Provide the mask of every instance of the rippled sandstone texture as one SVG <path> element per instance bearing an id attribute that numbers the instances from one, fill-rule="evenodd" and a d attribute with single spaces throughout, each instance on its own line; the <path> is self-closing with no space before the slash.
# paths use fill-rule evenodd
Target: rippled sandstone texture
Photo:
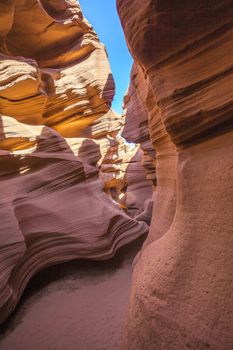
<path id="1" fill-rule="evenodd" d="M 134 271 L 128 322 L 124 346 L 128 350 L 173 350 L 194 349 L 231 350 L 233 346 L 233 277 L 232 273 L 233 257 L 232 205 L 233 191 L 233 108 L 232 91 L 233 79 L 232 75 L 233 27 L 232 23 L 233 1 L 187 1 L 117 0 L 118 9 L 130 50 L 143 72 L 148 91 L 147 106 L 149 113 L 149 125 L 152 141 L 157 153 L 157 185 L 153 218 L 148 238 Z"/>
<path id="2" fill-rule="evenodd" d="M 143 152 L 144 156 L 143 160 L 143 164 L 146 170 L 148 180 L 151 180 L 156 187 L 156 153 L 154 148 L 151 142 L 150 130 L 148 125 L 149 121 L 149 111 L 147 108 L 147 98 L 148 92 L 147 85 L 143 73 L 141 69 L 138 65 L 134 63 L 131 71 L 130 80 L 130 85 L 127 93 L 124 98 L 124 107 L 125 124 L 123 130 L 122 135 L 127 141 L 132 143 L 139 144 Z"/>
<path id="3" fill-rule="evenodd" d="M 147 102 L 148 88 L 141 69 L 135 62 L 132 67 L 130 78 L 130 84 L 127 92 L 124 98 L 124 103 L 123 108 L 124 112 L 123 116 L 125 121 L 122 132 L 122 136 L 129 142 L 140 145 L 142 163 L 148 182 L 144 177 L 144 182 L 137 180 L 137 190 L 138 194 L 134 197 L 143 199 L 144 207 L 144 211 L 140 213 L 137 217 L 150 222 L 153 208 L 156 204 L 154 201 L 157 180 L 156 173 L 156 153 L 151 141 L 151 137 L 148 122 L 149 124 L 149 116 L 150 112 L 147 108 Z M 152 188 L 153 192 L 152 196 L 148 195 L 151 191 L 151 185 L 148 184 L 152 184 Z M 139 171 L 134 171 L 133 174 L 139 174 Z M 139 162 L 134 165 L 138 166 Z"/>
<path id="4" fill-rule="evenodd" d="M 120 206 L 127 211 L 131 211 L 131 204 L 126 201 L 121 205 L 119 196 L 126 193 L 122 188 L 138 181 L 137 169 L 129 173 L 131 159 L 141 152 L 138 148 L 129 151 L 129 147 L 118 134 L 122 126 L 122 118 L 110 110 L 114 92 L 114 83 L 104 46 L 100 43 L 93 29 L 83 16 L 78 3 L 73 0 L 48 1 L 40 0 L 9 0 L 0 2 L 0 162 L 1 188 L 0 211 L 1 224 L 0 233 L 0 323 L 4 320 L 13 310 L 31 276 L 40 270 L 50 265 L 77 258 L 106 259 L 112 256 L 119 247 L 126 244 L 149 230 L 145 222 L 136 220 L 135 215 L 143 211 L 143 202 L 137 202 L 136 212 L 129 217 Z M 140 182 L 146 181 L 140 171 Z M 139 166 L 140 153 L 136 161 Z"/>

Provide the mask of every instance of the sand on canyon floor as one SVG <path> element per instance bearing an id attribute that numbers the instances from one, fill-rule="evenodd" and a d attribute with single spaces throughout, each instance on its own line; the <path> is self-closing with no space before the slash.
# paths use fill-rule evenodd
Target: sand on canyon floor
<path id="1" fill-rule="evenodd" d="M 142 238 L 119 251 L 114 258 L 108 261 L 98 262 L 79 260 L 57 265 L 39 273 L 31 280 L 20 302 L 12 316 L 0 327 L 0 350 L 119 350 L 124 329 L 130 290 L 132 270 L 132 261 L 142 245 Z"/>

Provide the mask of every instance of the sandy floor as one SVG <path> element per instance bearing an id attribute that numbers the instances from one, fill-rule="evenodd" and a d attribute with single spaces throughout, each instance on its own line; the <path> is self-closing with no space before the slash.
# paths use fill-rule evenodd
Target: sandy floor
<path id="1" fill-rule="evenodd" d="M 79 261 L 71 262 L 50 268 L 34 277 L 24 294 L 23 298 L 12 317 L 0 327 L 0 350 L 119 350 L 128 302 L 131 276 L 131 262 L 142 244 L 140 240 L 119 252 L 115 258 L 107 262 L 97 262 Z"/>

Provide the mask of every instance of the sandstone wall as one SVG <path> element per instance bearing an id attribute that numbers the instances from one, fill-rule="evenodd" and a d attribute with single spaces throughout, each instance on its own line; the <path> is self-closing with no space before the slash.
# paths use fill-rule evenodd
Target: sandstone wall
<path id="1" fill-rule="evenodd" d="M 149 126 L 152 142 L 156 150 L 157 185 L 153 217 L 148 239 L 135 268 L 132 289 L 127 328 L 124 347 L 128 350 L 173 350 L 194 349 L 231 350 L 233 346 L 233 278 L 232 274 L 233 256 L 232 206 L 233 190 L 233 157 L 232 68 L 233 28 L 232 23 L 233 1 L 187 1 L 117 0 L 118 10 L 131 53 L 143 72 L 145 85 L 143 91 L 147 91 L 147 109 L 149 113 Z"/>
<path id="2" fill-rule="evenodd" d="M 96 34 L 91 26 L 83 16 L 78 3 L 73 0 L 9 0 L 0 2 L 0 181 L 1 194 L 0 202 L 0 322 L 4 320 L 13 310 L 31 276 L 45 267 L 75 258 L 104 259 L 110 258 L 119 247 L 128 243 L 148 231 L 148 226 L 145 222 L 134 217 L 143 210 L 143 200 L 137 208 L 137 212 L 129 216 L 125 213 L 131 210 L 132 203 L 121 204 L 117 194 L 114 201 L 112 195 L 108 196 L 106 188 L 111 187 L 113 192 L 129 184 L 128 177 L 131 160 L 137 152 L 136 147 L 130 152 L 122 138 L 116 138 L 122 126 L 122 119 L 110 109 L 114 93 L 114 83 L 104 45 L 100 43 Z M 117 158 L 111 157 L 114 147 L 117 151 Z M 140 181 L 145 181 L 145 174 L 139 173 Z M 138 178 L 138 169 L 134 169 L 133 178 Z M 113 169 L 109 178 L 109 167 Z M 109 186 L 109 181 L 114 181 L 113 185 Z M 118 162 L 118 168 L 112 165 Z"/>

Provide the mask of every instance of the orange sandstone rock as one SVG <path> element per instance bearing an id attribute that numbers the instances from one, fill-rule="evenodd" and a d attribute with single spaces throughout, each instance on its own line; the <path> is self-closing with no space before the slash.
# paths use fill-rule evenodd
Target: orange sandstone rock
<path id="1" fill-rule="evenodd" d="M 0 2 L 0 172 L 1 180 L 0 217 L 1 221 L 0 236 L 0 323 L 4 320 L 14 309 L 25 287 L 32 275 L 50 265 L 77 258 L 100 259 L 110 258 L 119 247 L 128 243 L 148 231 L 147 218 L 136 219 L 128 216 L 120 206 L 120 202 L 107 195 L 104 190 L 106 184 L 104 164 L 115 142 L 119 158 L 119 169 L 112 172 L 117 186 L 121 183 L 129 181 L 127 169 L 134 154 L 127 154 L 128 149 L 122 138 L 118 141 L 116 136 L 122 127 L 122 119 L 110 109 L 114 93 L 114 83 L 104 46 L 100 43 L 96 34 L 84 17 L 77 2 L 72 0 L 21 0 L 17 0 Z M 137 214 L 143 211 L 145 196 L 141 199 Z M 132 173 L 134 178 L 138 176 L 136 168 Z"/>
<path id="2" fill-rule="evenodd" d="M 233 82 L 232 71 L 233 31 L 232 21 L 233 1 L 186 1 L 118 0 L 118 9 L 130 50 L 143 72 L 148 88 L 147 108 L 149 112 L 149 125 L 152 142 L 157 152 L 157 186 L 152 224 L 147 242 L 135 268 L 132 289 L 127 330 L 125 337 L 125 350 L 173 350 L 194 349 L 231 350 L 233 346 L 233 278 L 232 274 L 233 256 L 232 206 L 233 188 L 233 170 L 232 161 L 233 147 L 232 86 Z"/>

